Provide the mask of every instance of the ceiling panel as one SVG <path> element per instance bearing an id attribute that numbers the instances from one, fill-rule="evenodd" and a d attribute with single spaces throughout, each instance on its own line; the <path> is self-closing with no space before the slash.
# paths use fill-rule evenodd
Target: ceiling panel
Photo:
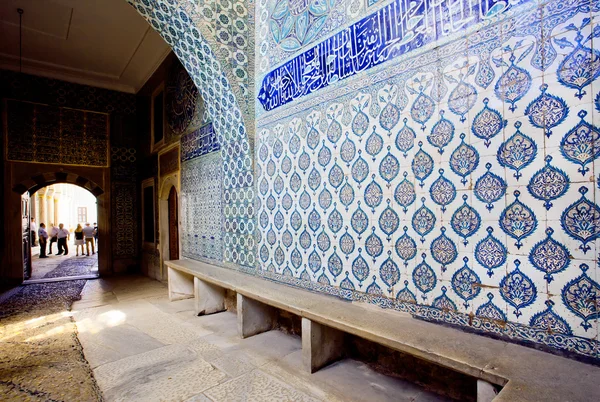
<path id="1" fill-rule="evenodd" d="M 23 71 L 30 73 L 129 92 L 137 92 L 170 51 L 169 47 L 136 11 L 123 0 L 2 0 L 0 4 L 0 38 L 0 68 L 19 69 L 19 33 L 17 7 L 23 8 Z"/>

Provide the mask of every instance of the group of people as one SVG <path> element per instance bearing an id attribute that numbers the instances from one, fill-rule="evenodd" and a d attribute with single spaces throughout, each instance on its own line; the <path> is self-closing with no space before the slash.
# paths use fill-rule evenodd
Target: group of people
<path id="1" fill-rule="evenodd" d="M 52 222 L 50 225 L 49 234 L 44 223 L 40 223 L 38 231 L 39 243 L 40 247 L 39 258 L 47 258 L 46 251 L 46 247 L 49 238 L 50 240 L 48 256 L 52 254 L 52 247 L 53 243 L 57 242 L 57 251 L 56 255 L 68 255 L 68 241 L 71 235 L 68 229 L 67 230 L 61 222 L 57 228 Z M 95 222 L 93 227 L 87 222 L 83 228 L 79 223 L 74 232 L 76 251 L 76 256 L 79 256 L 79 247 L 81 247 L 81 254 L 84 255 L 84 244 L 85 244 L 88 257 L 90 254 L 90 245 L 93 256 L 95 253 L 95 247 L 97 242 L 98 228 Z"/>

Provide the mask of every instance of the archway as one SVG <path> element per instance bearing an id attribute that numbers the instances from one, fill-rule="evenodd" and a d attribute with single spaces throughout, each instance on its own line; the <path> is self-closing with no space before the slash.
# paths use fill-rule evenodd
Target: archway
<path id="1" fill-rule="evenodd" d="M 24 216 L 28 215 L 30 223 L 31 241 L 31 247 L 24 242 L 24 278 L 27 283 L 53 281 L 72 278 L 89 279 L 98 277 L 98 246 L 97 239 L 94 235 L 94 228 L 98 226 L 97 206 L 96 197 L 88 190 L 82 187 L 68 183 L 55 183 L 37 190 L 34 194 L 24 193 L 29 196 L 29 208 L 23 208 Z M 39 234 L 42 224 L 48 236 L 47 242 L 43 242 Z M 85 241 L 84 237 L 89 237 L 92 241 Z M 61 239 L 65 233 L 69 237 Z M 105 243 L 101 247 L 111 247 Z"/>
<path id="2" fill-rule="evenodd" d="M 177 257 L 179 257 L 180 243 L 179 229 L 180 225 L 179 218 L 179 198 L 178 196 L 180 187 L 179 182 L 179 174 L 172 174 L 163 179 L 159 189 L 159 230 L 160 236 L 159 243 L 161 259 L 160 271 L 158 279 L 163 280 L 167 280 L 167 271 L 164 265 L 164 261 L 172 259 L 176 251 Z M 173 233 L 174 229 L 177 232 Z M 172 249 L 176 247 L 176 250 Z"/>
<path id="3" fill-rule="evenodd" d="M 172 48 L 193 80 L 206 104 L 214 125 L 220 145 L 223 163 L 224 215 L 224 262 L 253 267 L 255 263 L 253 163 L 251 145 L 247 130 L 252 124 L 246 125 L 239 104 L 241 100 L 230 83 L 231 75 L 212 50 L 216 45 L 203 34 L 216 27 L 196 12 L 196 4 L 188 0 L 127 0 L 150 24 Z M 246 92 L 251 92 L 254 84 L 250 83 L 245 88 Z M 204 24 L 204 29 L 199 28 Z"/>
<path id="4" fill-rule="evenodd" d="M 112 270 L 111 257 L 110 236 L 108 230 L 110 226 L 110 194 L 104 191 L 106 187 L 110 188 L 108 169 L 104 168 L 93 168 L 73 166 L 71 171 L 67 171 L 60 167 L 53 165 L 44 166 L 49 172 L 40 173 L 37 166 L 18 163 L 14 163 L 7 166 L 7 172 L 12 179 L 12 190 L 5 193 L 6 222 L 4 223 L 5 235 L 5 254 L 2 259 L 6 267 L 4 273 L 5 280 L 21 284 L 24 278 L 24 264 L 28 262 L 24 251 L 24 216 L 29 216 L 25 210 L 24 199 L 38 190 L 51 185 L 62 183 L 69 183 L 89 191 L 96 199 L 97 207 L 98 243 L 107 245 L 98 249 L 98 257 L 99 275 L 110 274 Z M 27 193 L 27 197 L 22 196 Z"/>

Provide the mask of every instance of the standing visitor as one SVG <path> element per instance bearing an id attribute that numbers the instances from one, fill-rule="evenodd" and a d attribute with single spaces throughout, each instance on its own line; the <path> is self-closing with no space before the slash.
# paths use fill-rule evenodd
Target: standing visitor
<path id="1" fill-rule="evenodd" d="M 95 229 L 94 228 L 90 226 L 90 223 L 86 223 L 84 228 L 83 229 L 83 233 L 85 237 L 87 256 L 90 256 L 89 251 L 90 245 L 91 243 L 92 251 L 92 255 L 96 254 L 95 253 L 95 249 L 94 240 Z"/>
<path id="2" fill-rule="evenodd" d="M 64 228 L 64 227 L 63 223 L 59 224 L 59 228 L 57 236 L 58 238 L 58 251 L 57 255 L 61 255 L 64 251 L 64 256 L 68 255 L 68 246 L 67 242 L 70 238 L 70 234 L 68 230 Z"/>
<path id="3" fill-rule="evenodd" d="M 37 226 L 35 222 L 35 218 L 31 218 L 30 228 L 31 240 L 31 247 L 37 246 L 36 245 L 36 240 Z"/>
<path id="4" fill-rule="evenodd" d="M 79 254 L 79 249 L 81 246 L 81 252 L 83 256 L 84 252 L 84 236 L 83 229 L 80 223 L 79 225 L 78 223 L 77 227 L 74 232 L 75 239 L 74 243 L 76 247 L 76 256 L 80 255 Z"/>
<path id="5" fill-rule="evenodd" d="M 46 251 L 46 246 L 48 237 L 48 233 L 45 229 L 45 224 L 41 222 L 40 227 L 38 233 L 39 237 L 39 241 L 40 249 L 39 258 L 47 258 Z"/>
<path id="6" fill-rule="evenodd" d="M 49 238 L 50 236 L 49 253 L 47 254 L 51 255 L 52 253 L 52 245 L 58 241 L 58 237 L 57 237 L 59 229 L 53 224 L 55 223 L 50 223 L 50 229 Z"/>
<path id="7" fill-rule="evenodd" d="M 97 248 L 98 242 L 98 228 L 97 223 L 95 223 L 93 224 L 94 228 L 94 239 L 96 244 L 96 248 Z"/>

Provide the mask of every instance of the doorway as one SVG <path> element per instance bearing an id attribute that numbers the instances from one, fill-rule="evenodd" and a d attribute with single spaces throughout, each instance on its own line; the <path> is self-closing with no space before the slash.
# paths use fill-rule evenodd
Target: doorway
<path id="1" fill-rule="evenodd" d="M 179 204 L 179 176 L 177 172 L 162 179 L 158 193 L 159 236 L 158 249 L 160 256 L 155 265 L 148 265 L 147 272 L 150 277 L 163 281 L 167 281 L 167 268 L 164 262 L 170 260 L 179 259 L 181 252 L 181 243 L 182 239 L 179 232 L 180 223 Z"/>
<path id="2" fill-rule="evenodd" d="M 169 260 L 175 260 L 179 259 L 179 247 L 178 224 L 178 220 L 179 216 L 178 211 L 178 199 L 177 192 L 174 186 L 170 189 L 168 200 L 169 236 Z"/>
<path id="3" fill-rule="evenodd" d="M 67 183 L 47 185 L 32 194 L 26 193 L 22 196 L 23 226 L 25 231 L 28 222 L 29 242 L 23 241 L 24 283 L 34 283 L 74 279 L 91 279 L 99 276 L 98 253 L 98 218 L 97 199 L 91 192 L 79 186 Z M 41 225 L 49 237 L 45 243 L 40 239 Z"/>

